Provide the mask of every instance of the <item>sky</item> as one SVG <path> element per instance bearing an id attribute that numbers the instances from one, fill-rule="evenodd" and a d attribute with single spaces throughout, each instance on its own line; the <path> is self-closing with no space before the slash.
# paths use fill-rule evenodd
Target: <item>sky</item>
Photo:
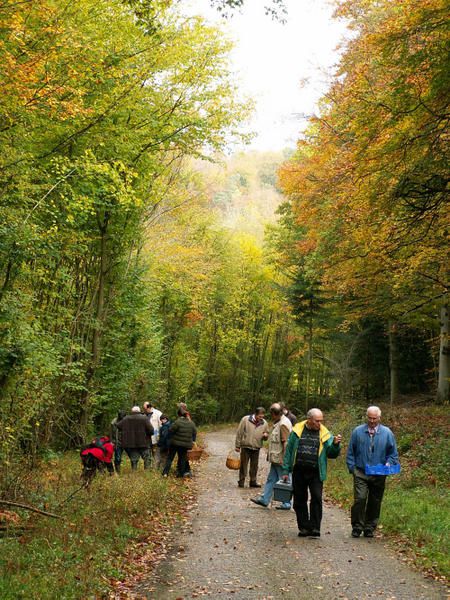
<path id="1" fill-rule="evenodd" d="M 306 125 L 306 116 L 314 113 L 319 99 L 326 90 L 332 69 L 339 59 L 338 46 L 346 34 L 345 24 L 332 19 L 333 8 L 329 0 L 285 0 L 288 12 L 285 25 L 275 21 L 264 14 L 264 6 L 269 0 L 247 0 L 242 12 L 236 11 L 231 19 L 224 22 L 209 5 L 207 0 L 191 0 L 192 10 L 211 21 L 219 22 L 235 41 L 231 66 L 243 96 L 252 96 L 257 103 L 253 119 L 248 125 L 248 130 L 256 132 L 257 136 L 247 149 L 268 150 L 276 151 L 294 146 L 299 134 Z"/>

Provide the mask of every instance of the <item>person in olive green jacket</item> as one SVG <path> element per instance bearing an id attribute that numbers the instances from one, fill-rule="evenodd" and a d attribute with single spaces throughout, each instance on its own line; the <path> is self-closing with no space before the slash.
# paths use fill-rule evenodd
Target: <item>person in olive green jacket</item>
<path id="1" fill-rule="evenodd" d="M 163 471 L 163 476 L 168 476 L 173 461 L 176 454 L 178 455 L 177 472 L 177 477 L 191 476 L 187 468 L 187 451 L 191 449 L 196 438 L 197 431 L 194 422 L 187 417 L 186 411 L 182 408 L 178 408 L 178 417 L 170 427 L 169 431 L 170 437 L 170 445 L 166 465 Z"/>
<path id="2" fill-rule="evenodd" d="M 293 506 L 296 514 L 300 537 L 312 536 L 319 537 L 322 517 L 322 502 L 323 482 L 327 476 L 327 458 L 336 458 L 340 452 L 341 435 L 333 436 L 323 424 L 323 414 L 319 409 L 313 408 L 307 412 L 307 419 L 295 425 L 289 437 L 282 468 L 284 481 L 288 481 L 288 473 L 292 472 L 294 501 Z M 308 489 L 310 494 L 310 504 L 308 510 Z"/>

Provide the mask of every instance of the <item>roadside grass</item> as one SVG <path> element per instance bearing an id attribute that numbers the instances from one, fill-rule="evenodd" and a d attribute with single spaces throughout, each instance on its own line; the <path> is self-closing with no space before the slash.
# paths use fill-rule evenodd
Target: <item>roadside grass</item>
<path id="1" fill-rule="evenodd" d="M 0 538 L 0 599 L 5 600 L 28 599 L 51 600 L 55 599 L 74 600 L 105 597 L 110 589 L 111 580 L 123 577 L 128 566 L 121 558 L 132 541 L 146 539 L 170 523 L 181 505 L 186 488 L 183 483 L 151 471 L 132 473 L 126 466 L 121 477 L 97 476 L 88 490 L 82 489 L 64 504 L 65 499 L 80 486 L 80 462 L 78 456 L 66 454 L 49 462 L 34 474 L 26 503 L 63 515 L 62 519 L 53 519 L 30 512 L 17 510 L 22 518 L 20 523 L 32 529 L 19 537 Z"/>
<path id="2" fill-rule="evenodd" d="M 396 550 L 411 558 L 417 566 L 435 576 L 450 577 L 450 548 L 449 539 L 450 523 L 449 464 L 450 458 L 447 448 L 449 428 L 448 413 L 445 407 L 397 408 L 393 411 L 381 406 L 383 413 L 382 422 L 393 429 L 398 443 L 402 472 L 397 476 L 388 478 L 382 509 L 379 529 L 395 542 Z M 334 433 L 341 433 L 344 439 L 342 454 L 336 461 L 330 461 L 326 489 L 327 495 L 347 509 L 351 507 L 353 496 L 353 479 L 348 473 L 345 462 L 348 441 L 353 428 L 364 421 L 365 408 L 346 407 L 327 413 L 327 424 Z"/>

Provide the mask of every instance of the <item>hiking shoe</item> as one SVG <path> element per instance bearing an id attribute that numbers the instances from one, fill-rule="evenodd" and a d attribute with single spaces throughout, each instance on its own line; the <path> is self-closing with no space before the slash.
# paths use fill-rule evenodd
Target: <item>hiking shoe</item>
<path id="1" fill-rule="evenodd" d="M 354 528 L 352 530 L 351 536 L 354 538 L 359 538 L 361 535 L 362 531 L 360 529 Z"/>
<path id="2" fill-rule="evenodd" d="M 261 484 L 260 484 L 256 482 L 251 482 L 249 487 L 252 488 L 260 488 L 262 487 Z"/>
<path id="3" fill-rule="evenodd" d="M 263 507 L 267 507 L 269 505 L 267 505 L 259 498 L 250 498 L 250 502 L 251 501 L 256 504 Z"/>
<path id="4" fill-rule="evenodd" d="M 316 529 L 313 529 L 309 534 L 310 537 L 320 537 L 320 531 Z"/>
<path id="5" fill-rule="evenodd" d="M 301 528 L 298 533 L 298 537 L 306 537 L 310 535 L 310 531 L 304 528 Z"/>
<path id="6" fill-rule="evenodd" d="M 374 533 L 372 529 L 368 529 L 364 530 L 364 537 L 368 538 L 372 538 L 374 537 Z"/>

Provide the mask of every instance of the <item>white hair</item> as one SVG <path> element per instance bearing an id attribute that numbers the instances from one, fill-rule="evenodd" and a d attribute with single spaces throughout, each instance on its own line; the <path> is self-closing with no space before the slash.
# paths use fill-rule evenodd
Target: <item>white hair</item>
<path id="1" fill-rule="evenodd" d="M 317 408 L 311 408 L 307 413 L 307 419 L 313 418 L 315 416 L 323 416 L 323 414 L 321 410 Z"/>
<path id="2" fill-rule="evenodd" d="M 132 413 L 140 413 L 141 411 L 140 407 L 137 405 L 135 406 L 133 406 L 131 410 Z"/>
<path id="3" fill-rule="evenodd" d="M 368 414 L 370 412 L 376 412 L 378 416 L 381 416 L 381 409 L 377 406 L 371 406 L 367 408 L 366 414 Z"/>

